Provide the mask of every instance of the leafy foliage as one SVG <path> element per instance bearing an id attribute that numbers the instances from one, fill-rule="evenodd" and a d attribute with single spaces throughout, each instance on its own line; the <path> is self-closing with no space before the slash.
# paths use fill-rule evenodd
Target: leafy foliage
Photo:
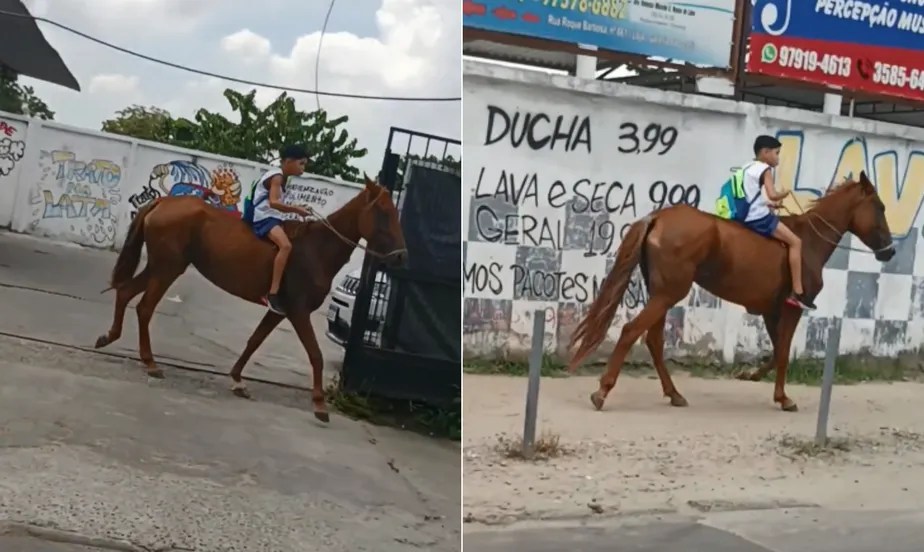
<path id="1" fill-rule="evenodd" d="M 46 120 L 54 119 L 54 113 L 43 100 L 36 96 L 33 88 L 19 83 L 17 74 L 7 68 L 0 66 L 0 110 L 8 112 Z"/>
<path id="2" fill-rule="evenodd" d="M 147 107 L 136 105 L 132 105 L 116 112 L 117 117 L 102 122 L 102 131 L 133 137 L 136 138 L 164 143 L 173 144 L 178 141 L 178 129 L 182 127 L 171 115 L 168 111 L 152 106 Z"/>
<path id="3" fill-rule="evenodd" d="M 271 163 L 282 145 L 294 143 L 305 145 L 313 156 L 309 171 L 316 174 L 356 181 L 360 180 L 359 170 L 351 163 L 367 154 L 342 126 L 348 119 L 347 115 L 331 119 L 324 110 L 309 112 L 298 111 L 294 99 L 283 93 L 262 110 L 255 103 L 256 89 L 244 94 L 228 88 L 223 94 L 239 120 L 235 122 L 221 114 L 199 109 L 192 120 L 172 117 L 167 111 L 154 107 L 131 106 L 117 112 L 115 118 L 103 122 L 102 130 L 154 141 L 262 163 Z"/>

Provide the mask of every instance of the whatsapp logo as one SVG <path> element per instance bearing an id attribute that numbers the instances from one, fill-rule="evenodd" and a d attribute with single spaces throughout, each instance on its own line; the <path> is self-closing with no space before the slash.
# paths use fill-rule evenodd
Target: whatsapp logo
<path id="1" fill-rule="evenodd" d="M 768 43 L 763 46 L 761 53 L 761 58 L 763 63 L 772 63 L 776 61 L 778 53 L 776 46 Z"/>

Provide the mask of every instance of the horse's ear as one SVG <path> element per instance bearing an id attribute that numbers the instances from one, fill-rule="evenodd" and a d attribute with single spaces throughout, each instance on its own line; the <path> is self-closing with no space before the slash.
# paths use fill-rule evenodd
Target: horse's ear
<path id="1" fill-rule="evenodd" d="M 870 194 L 875 193 L 875 187 L 869 179 L 864 169 L 860 171 L 859 182 L 864 193 Z"/>
<path id="2" fill-rule="evenodd" d="M 370 179 L 368 175 L 364 172 L 363 174 L 365 186 L 368 190 L 370 190 L 374 189 L 377 184 L 374 180 Z"/>

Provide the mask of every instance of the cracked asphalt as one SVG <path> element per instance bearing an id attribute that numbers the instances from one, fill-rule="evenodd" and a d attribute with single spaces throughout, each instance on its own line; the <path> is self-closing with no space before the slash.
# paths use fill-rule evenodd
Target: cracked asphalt
<path id="1" fill-rule="evenodd" d="M 84 250 L 3 234 L 0 239 L 0 375 L 0 550 L 6 552 L 115 550 L 138 551 L 399 551 L 419 549 L 441 551 L 460 550 L 460 455 L 457 443 L 436 442 L 410 433 L 368 425 L 334 415 L 328 427 L 313 420 L 307 391 L 254 383 L 249 385 L 256 400 L 246 402 L 231 395 L 227 378 L 165 366 L 166 380 L 148 380 L 136 360 L 135 318 L 129 312 L 122 340 L 109 351 L 129 358 L 84 351 L 109 324 L 112 295 L 99 295 L 115 257 L 110 253 Z M 261 312 L 207 286 L 198 275 L 187 274 L 170 293 L 155 319 L 152 335 L 155 356 L 178 364 L 226 372 Z M 306 356 L 290 331 L 277 333 L 257 354 L 246 374 L 290 384 L 308 385 Z M 326 343 L 328 360 L 335 366 L 338 350 Z"/>

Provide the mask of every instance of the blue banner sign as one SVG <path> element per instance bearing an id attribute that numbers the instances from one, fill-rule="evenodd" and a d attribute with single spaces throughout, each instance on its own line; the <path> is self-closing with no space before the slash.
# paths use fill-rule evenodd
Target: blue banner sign
<path id="1" fill-rule="evenodd" d="M 463 0 L 463 26 L 472 28 L 570 43 L 591 45 L 600 49 L 687 62 L 702 66 L 729 68 L 736 0 L 695 0 L 691 2 L 674 2 L 660 0 Z"/>

